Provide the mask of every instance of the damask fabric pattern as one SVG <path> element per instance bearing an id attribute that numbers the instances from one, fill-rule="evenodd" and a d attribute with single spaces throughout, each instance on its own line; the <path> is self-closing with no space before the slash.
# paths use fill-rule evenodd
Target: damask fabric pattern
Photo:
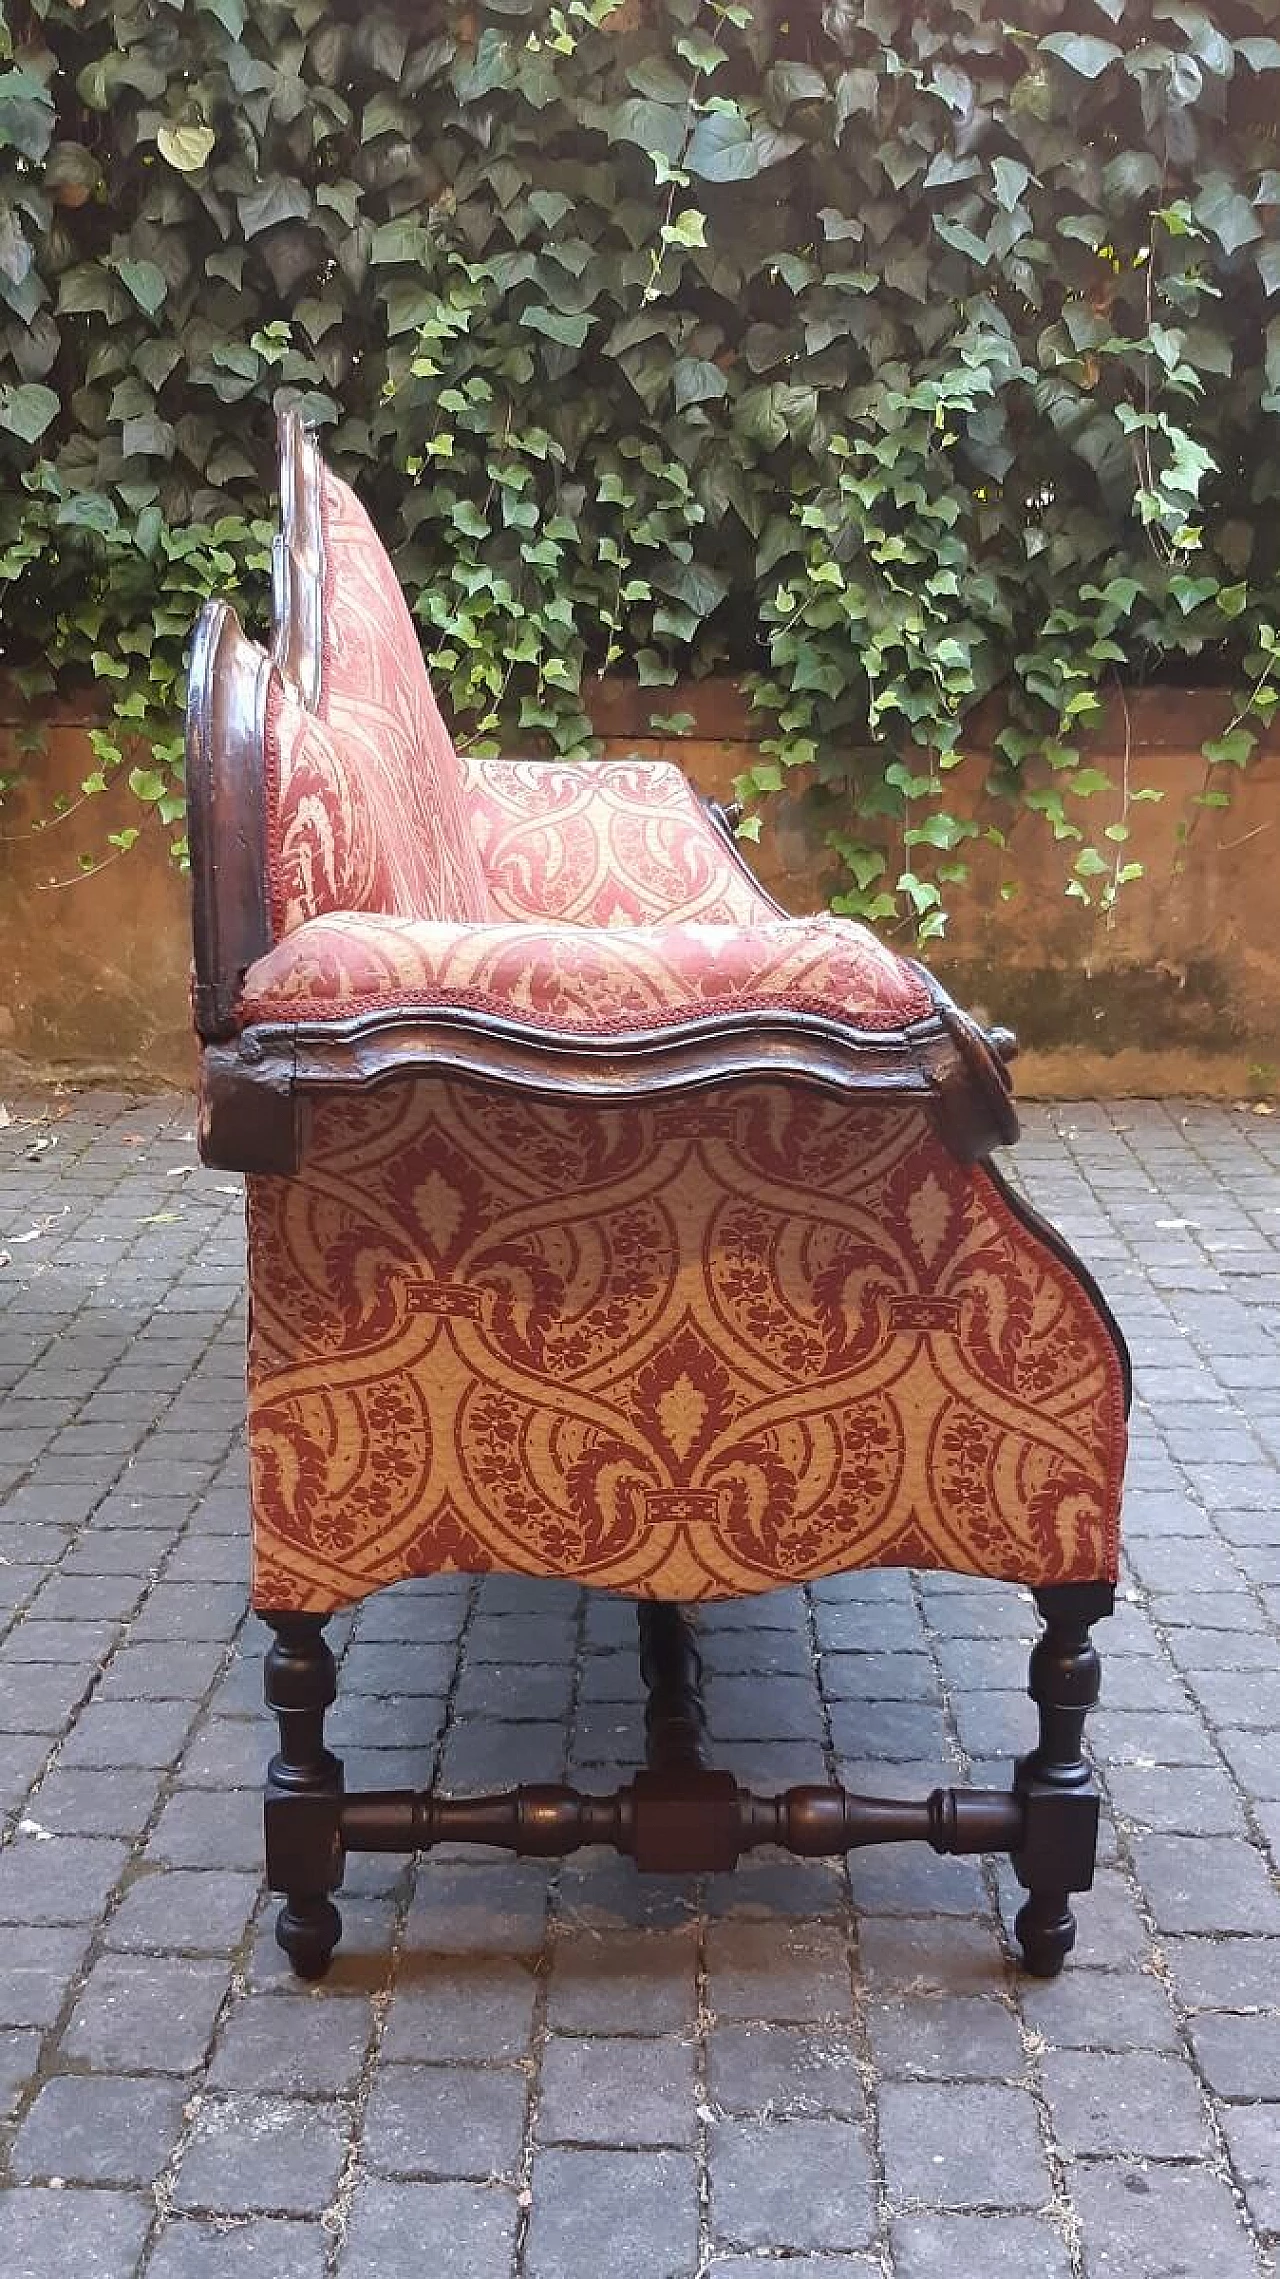
<path id="1" fill-rule="evenodd" d="M 266 753 L 273 923 L 277 935 L 286 935 L 324 911 L 366 911 L 413 916 L 430 887 L 416 842 L 406 836 L 399 794 L 382 774 L 367 772 L 363 755 L 351 753 L 304 704 L 297 693 L 273 671 L 267 696 Z"/>
<path id="2" fill-rule="evenodd" d="M 288 934 L 249 969 L 239 1010 L 241 1021 L 325 1020 L 380 1006 L 470 1010 L 559 1033 L 610 1037 L 738 1012 L 784 1011 L 814 1014 L 865 1031 L 884 1033 L 930 1017 L 933 1002 L 922 976 L 855 923 L 835 919 L 777 920 L 737 927 L 694 922 L 650 928 L 612 928 L 522 923 L 481 926 L 356 914 L 316 918 Z"/>
<path id="3" fill-rule="evenodd" d="M 317 1101 L 307 1161 L 298 1179 L 250 1178 L 250 1424 L 256 1606 L 335 1610 L 396 1579 L 454 1569 L 561 1575 L 643 1596 L 694 1600 L 747 1593 L 853 1568 L 907 1563 L 1039 1583 L 1114 1577 L 1125 1428 L 1119 1361 L 1103 1323 L 1074 1276 L 1018 1218 L 986 1172 L 956 1164 L 922 1114 L 833 1101 L 811 1086 L 752 1082 L 645 1106 L 556 1106 L 457 1082 L 420 1078 L 373 1095 Z"/>
<path id="4" fill-rule="evenodd" d="M 634 926 L 690 919 L 745 925 L 778 913 L 725 845 L 680 769 L 668 763 L 632 759 L 582 764 L 494 759 L 466 759 L 465 802 L 483 864 L 495 917 L 598 926 Z"/>
<path id="5" fill-rule="evenodd" d="M 322 472 L 324 587 L 321 627 L 320 729 L 299 717 L 302 708 L 291 693 L 275 687 L 269 700 L 267 758 L 272 820 L 271 868 L 274 930 L 285 933 L 323 911 L 359 909 L 423 916 L 487 918 L 491 906 L 475 842 L 463 816 L 460 763 L 431 691 L 415 629 L 392 567 L 366 512 L 351 489 L 325 468 Z"/>

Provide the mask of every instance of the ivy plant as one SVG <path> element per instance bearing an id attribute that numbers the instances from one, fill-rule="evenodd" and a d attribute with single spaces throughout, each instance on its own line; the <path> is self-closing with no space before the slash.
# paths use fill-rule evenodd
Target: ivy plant
<path id="1" fill-rule="evenodd" d="M 105 701 L 87 795 L 124 769 L 147 820 L 182 851 L 179 704 L 190 622 L 205 593 L 233 588 L 253 621 L 265 612 L 275 411 L 299 403 L 388 533 L 443 698 L 472 742 L 587 751 L 596 676 L 632 676 L 673 734 L 672 682 L 717 672 L 743 677 L 767 730 L 741 788 L 766 828 L 770 794 L 802 782 L 842 874 L 837 907 L 930 937 L 964 871 L 976 813 L 1034 811 L 1062 845 L 1066 890 L 1106 908 L 1137 871 L 1128 846 L 1133 805 L 1153 789 L 1099 765 L 1089 745 L 1109 697 L 1153 677 L 1221 682 L 1237 692 L 1205 754 L 1204 803 L 1220 803 L 1280 698 L 1280 178 L 1274 137 L 1280 53 L 1270 0 L 1025 0 L 1014 23 L 979 1 L 457 0 L 5 0 L 0 9 L 0 583 L 5 661 L 33 708 L 97 680 Z M 999 707 L 993 760 L 974 757 L 971 714 L 985 698 Z M 977 769 L 1009 807 L 949 795 L 960 771 Z"/>

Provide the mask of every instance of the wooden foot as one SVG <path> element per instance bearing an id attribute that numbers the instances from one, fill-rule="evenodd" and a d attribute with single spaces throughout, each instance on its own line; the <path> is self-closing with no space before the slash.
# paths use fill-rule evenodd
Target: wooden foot
<path id="1" fill-rule="evenodd" d="M 278 1914 L 275 1930 L 276 1942 L 288 1957 L 295 1975 L 312 1982 L 324 1976 L 341 1935 L 341 1918 L 338 1910 L 329 1900 L 287 1897 Z"/>
<path id="2" fill-rule="evenodd" d="M 1041 1589 L 1035 1595 L 1046 1627 L 1032 1651 L 1028 1689 L 1039 1712 L 1039 1744 L 1016 1768 L 1014 1790 L 1026 1813 L 1022 1841 L 1013 1855 L 1014 1869 L 1029 1895 L 1016 1919 L 1015 1929 L 1027 1970 L 1038 1977 L 1056 1977 L 1076 1940 L 1076 1923 L 1068 1895 L 1092 1887 L 1100 1799 L 1081 1746 L 1086 1716 L 1100 1694 L 1100 1661 L 1090 1639 L 1090 1623 L 1111 1612 L 1115 1595 L 1109 1585 L 1068 1585 Z"/>
<path id="3" fill-rule="evenodd" d="M 1078 1926 L 1065 1891 L 1056 1893 L 1041 1889 L 1031 1893 L 1016 1917 L 1015 1928 L 1025 1968 L 1033 1976 L 1048 1979 L 1058 1976 L 1076 1940 Z"/>
<path id="4" fill-rule="evenodd" d="M 267 1614 L 264 1618 L 277 1635 L 266 1657 L 264 1695 L 279 1724 L 280 1748 L 269 1765 L 264 1815 L 269 1888 L 286 1896 L 276 1926 L 276 1939 L 299 1976 L 312 1980 L 323 1976 L 341 1934 L 341 1917 L 328 1895 L 342 1885 L 343 1857 L 338 1817 L 343 1791 L 342 1763 L 323 1745 L 324 1714 L 336 1695 L 336 1666 L 323 1634 L 323 1617 Z"/>

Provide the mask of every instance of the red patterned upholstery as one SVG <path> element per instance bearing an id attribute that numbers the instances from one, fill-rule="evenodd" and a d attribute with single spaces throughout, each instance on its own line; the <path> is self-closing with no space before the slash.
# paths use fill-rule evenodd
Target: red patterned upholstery
<path id="1" fill-rule="evenodd" d="M 894 1031 L 930 1015 L 933 1001 L 921 975 L 851 921 L 767 919 L 746 927 L 685 922 L 661 927 L 614 929 L 524 924 L 482 926 L 349 914 L 314 919 L 285 936 L 247 973 L 240 1017 L 248 1021 L 324 1020 L 379 1006 L 474 1010 L 562 1033 L 583 1035 L 637 1032 L 725 1013 L 782 1011 L 820 1016 L 872 1032 Z"/>
<path id="2" fill-rule="evenodd" d="M 756 885 L 714 828 L 681 770 L 667 763 L 626 760 L 583 765 L 473 758 L 466 765 L 468 815 L 485 870 L 494 915 L 505 918 L 595 926 L 633 926 L 691 920 L 746 925 L 778 914 L 769 897 Z"/>
<path id="3" fill-rule="evenodd" d="M 253 1294 L 250 1395 L 256 1603 L 269 1608 L 330 1609 L 402 1577 L 453 1569 L 563 1575 L 645 1596 L 697 1599 L 746 1593 L 856 1567 L 904 1562 L 1040 1583 L 1114 1576 L 1125 1430 L 1120 1361 L 1076 1275 L 1020 1223 L 991 1176 L 954 1160 L 923 1116 L 830 1100 L 803 1084 L 737 1084 L 721 1095 L 628 1107 L 550 1106 L 449 1081 L 422 1079 L 361 1098 L 318 1102 L 302 1177 L 250 1181 Z"/>
<path id="4" fill-rule="evenodd" d="M 425 917 L 485 918 L 491 905 L 472 831 L 464 816 L 460 764 L 430 687 L 416 630 L 384 550 L 362 505 L 327 468 L 320 477 L 324 574 L 318 718 L 304 709 L 297 695 L 275 680 L 268 701 L 267 760 L 271 807 L 271 888 L 275 929 L 282 934 L 324 911 L 369 910 Z"/>
<path id="5" fill-rule="evenodd" d="M 428 859 L 439 832 L 420 818 L 416 831 L 406 829 L 407 805 L 401 788 L 380 771 L 366 770 L 360 749 L 340 740 L 278 675 L 273 675 L 268 689 L 266 731 L 273 920 L 277 932 L 285 937 L 320 913 L 364 911 L 412 916 L 440 901 L 444 886 L 439 867 Z"/>

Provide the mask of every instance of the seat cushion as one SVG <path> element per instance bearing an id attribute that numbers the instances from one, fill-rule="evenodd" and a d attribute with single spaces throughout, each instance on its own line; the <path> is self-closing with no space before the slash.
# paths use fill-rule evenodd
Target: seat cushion
<path id="1" fill-rule="evenodd" d="M 857 924 L 833 918 L 775 920 L 739 927 L 697 923 L 645 928 L 591 928 L 523 923 L 472 926 L 348 913 L 313 919 L 285 936 L 248 970 L 240 1012 L 242 1021 L 321 1021 L 381 1010 L 468 1011 L 555 1033 L 609 1037 L 738 1013 L 809 1014 L 873 1033 L 894 1031 L 930 1016 L 934 1003 L 925 977 Z"/>

